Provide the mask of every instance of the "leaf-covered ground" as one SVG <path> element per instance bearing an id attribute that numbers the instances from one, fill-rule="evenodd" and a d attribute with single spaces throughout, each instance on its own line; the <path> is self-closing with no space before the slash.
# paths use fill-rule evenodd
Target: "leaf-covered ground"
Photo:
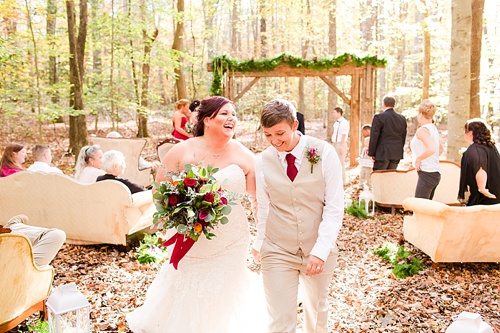
<path id="1" fill-rule="evenodd" d="M 346 214 L 338 241 L 340 254 L 337 268 L 332 279 L 329 297 L 330 305 L 329 321 L 332 332 L 444 332 L 452 322 L 452 317 L 463 311 L 479 313 L 494 328 L 494 332 L 500 333 L 500 268 L 498 263 L 433 264 L 427 256 L 406 242 L 404 246 L 424 262 L 425 269 L 415 276 L 404 279 L 394 278 L 389 263 L 373 254 L 373 250 L 386 241 L 402 243 L 402 226 L 404 213 L 399 211 L 394 215 L 378 209 L 373 219 L 360 219 Z M 146 291 L 161 266 L 152 264 L 139 264 L 134 257 L 134 251 L 121 251 L 118 247 L 106 245 L 92 246 L 78 246 L 65 244 L 52 264 L 56 271 L 54 286 L 75 282 L 91 303 L 91 323 L 93 332 L 129 332 L 125 319 L 126 314 L 143 303 Z M 53 139 L 49 142 L 55 153 L 55 164 L 71 174 L 71 157 L 63 157 L 67 144 L 66 127 L 53 127 Z M 150 126 L 152 134 L 145 151 L 145 158 L 155 160 L 155 145 L 168 131 L 166 126 L 160 123 Z M 260 150 L 262 143 L 260 135 L 254 133 L 254 124 L 247 124 L 239 138 L 252 149 Z M 356 198 L 358 192 L 355 168 L 349 171 L 350 183 L 346 190 Z M 324 138 L 324 130 L 320 124 L 305 123 L 310 126 L 309 134 Z M 24 323 L 11 332 L 26 331 L 25 323 L 33 323 L 36 318 L 32 316 Z M 122 134 L 132 137 L 133 127 L 122 129 Z M 12 133 L 8 136 L 3 136 L 2 144 L 17 137 Z M 258 274 L 258 267 L 249 260 L 247 266 Z M 299 306 L 299 327 L 302 319 Z M 106 132 L 101 130 L 98 134 L 102 135 Z"/>

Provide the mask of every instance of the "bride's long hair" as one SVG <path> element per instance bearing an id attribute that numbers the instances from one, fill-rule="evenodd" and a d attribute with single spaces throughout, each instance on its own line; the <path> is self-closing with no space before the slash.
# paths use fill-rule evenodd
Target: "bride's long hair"
<path id="1" fill-rule="evenodd" d="M 223 106 L 229 103 L 234 104 L 233 102 L 228 99 L 224 97 L 218 96 L 214 96 L 212 97 L 208 97 L 203 99 L 198 109 L 197 122 L 193 131 L 195 137 L 202 136 L 204 135 L 204 131 L 205 127 L 203 120 L 207 117 L 211 119 L 217 116 L 218 113 Z"/>

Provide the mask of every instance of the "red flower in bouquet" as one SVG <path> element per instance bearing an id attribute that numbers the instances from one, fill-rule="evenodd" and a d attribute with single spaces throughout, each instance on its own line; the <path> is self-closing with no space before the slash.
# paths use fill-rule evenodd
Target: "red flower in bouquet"
<path id="1" fill-rule="evenodd" d="M 232 194 L 225 191 L 213 176 L 218 170 L 209 165 L 205 168 L 189 164 L 184 167 L 184 171 L 179 175 L 171 174 L 171 180 L 153 184 L 156 190 L 153 196 L 157 211 L 153 216 L 153 224 L 168 229 L 175 228 L 178 233 L 165 242 L 164 246 L 175 244 L 170 261 L 176 269 L 179 261 L 189 250 L 202 234 L 209 240 L 216 235 L 212 231 L 217 225 L 229 223 L 227 216 L 231 211 L 231 205 L 235 204 L 234 200 L 228 198 Z"/>

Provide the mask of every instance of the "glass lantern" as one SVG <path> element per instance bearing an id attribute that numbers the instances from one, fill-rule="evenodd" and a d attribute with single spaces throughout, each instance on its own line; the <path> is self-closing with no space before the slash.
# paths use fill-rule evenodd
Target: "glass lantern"
<path id="1" fill-rule="evenodd" d="M 48 313 L 49 333 L 90 333 L 90 304 L 84 295 L 79 292 L 75 283 L 70 283 L 58 287 L 49 297 L 46 303 Z"/>
<path id="2" fill-rule="evenodd" d="M 374 216 L 375 210 L 374 194 L 366 188 L 364 188 L 364 190 L 360 193 L 359 198 L 359 202 L 360 206 L 364 205 L 365 212 L 366 212 L 368 216 Z"/>

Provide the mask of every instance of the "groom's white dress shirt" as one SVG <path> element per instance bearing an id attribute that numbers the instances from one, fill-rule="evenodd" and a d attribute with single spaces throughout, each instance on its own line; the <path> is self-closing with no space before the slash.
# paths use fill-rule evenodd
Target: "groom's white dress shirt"
<path id="1" fill-rule="evenodd" d="M 339 231 L 342 225 L 342 221 L 344 209 L 343 194 L 343 184 L 334 177 L 335 173 L 341 172 L 341 164 L 336 152 L 332 146 L 325 144 L 321 153 L 321 160 L 317 163 L 321 163 L 323 177 L 325 181 L 325 201 L 322 216 L 322 220 L 319 226 L 317 240 L 310 253 L 311 254 L 325 261 L 331 251 L 335 246 Z M 259 205 L 258 213 L 257 236 L 252 247 L 259 252 L 265 237 L 267 219 L 269 211 L 269 194 L 263 171 L 265 167 L 261 156 L 257 156 L 256 163 L 256 181 L 257 187 L 256 194 Z M 312 146 L 308 147 L 308 136 L 301 135 L 299 142 L 295 148 L 290 152 L 276 152 L 285 173 L 287 165 L 285 157 L 288 153 L 292 153 L 296 157 L 295 165 L 299 171 L 301 167 L 311 168 L 307 159 L 303 159 L 307 148 L 316 148 Z"/>

